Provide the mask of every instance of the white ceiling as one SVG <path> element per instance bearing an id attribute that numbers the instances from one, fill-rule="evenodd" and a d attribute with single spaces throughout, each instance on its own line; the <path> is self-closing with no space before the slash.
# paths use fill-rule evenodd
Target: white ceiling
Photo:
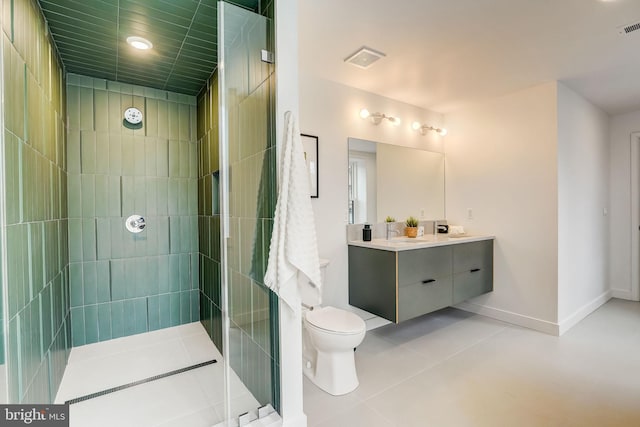
<path id="1" fill-rule="evenodd" d="M 560 80 L 611 115 L 640 109 L 640 30 L 624 36 L 618 34 L 618 27 L 640 21 L 640 0 L 300 0 L 300 65 L 303 73 L 334 81 L 445 114 L 470 102 L 504 94 L 552 80 Z M 366 70 L 344 63 L 343 59 L 364 45 L 383 52 L 388 55 Z"/>

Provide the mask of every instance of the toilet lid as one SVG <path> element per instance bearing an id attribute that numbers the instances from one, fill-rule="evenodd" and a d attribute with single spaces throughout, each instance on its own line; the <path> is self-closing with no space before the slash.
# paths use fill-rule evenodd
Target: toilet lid
<path id="1" fill-rule="evenodd" d="M 318 307 L 306 313 L 306 321 L 315 327 L 336 333 L 353 334 L 362 332 L 366 328 L 364 320 L 355 314 L 344 310 L 328 306 L 330 307 Z"/>

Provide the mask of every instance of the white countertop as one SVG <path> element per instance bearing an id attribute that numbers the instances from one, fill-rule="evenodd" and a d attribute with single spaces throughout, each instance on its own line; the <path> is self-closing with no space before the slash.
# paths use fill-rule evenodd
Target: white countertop
<path id="1" fill-rule="evenodd" d="M 447 234 L 439 234 L 436 236 L 431 234 L 415 238 L 401 237 L 395 237 L 389 240 L 383 239 L 373 239 L 370 241 L 357 240 L 348 242 L 349 245 L 375 249 L 385 250 L 393 252 L 441 246 L 487 240 L 492 240 L 496 236 L 486 235 L 469 235 L 467 234 L 456 237 L 452 237 Z"/>

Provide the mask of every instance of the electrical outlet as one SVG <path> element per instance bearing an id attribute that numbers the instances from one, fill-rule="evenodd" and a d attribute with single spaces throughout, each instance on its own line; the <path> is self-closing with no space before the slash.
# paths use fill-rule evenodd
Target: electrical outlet
<path id="1" fill-rule="evenodd" d="M 467 219 L 469 220 L 473 220 L 473 212 L 472 208 L 467 208 Z"/>
<path id="2" fill-rule="evenodd" d="M 422 209 L 420 211 L 420 217 L 422 217 L 422 219 L 425 215 L 425 211 L 426 210 Z"/>

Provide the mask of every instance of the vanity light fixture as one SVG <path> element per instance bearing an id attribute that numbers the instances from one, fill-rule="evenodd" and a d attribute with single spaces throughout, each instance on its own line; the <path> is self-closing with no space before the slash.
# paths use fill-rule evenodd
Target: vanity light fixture
<path id="1" fill-rule="evenodd" d="M 414 130 L 419 131 L 421 135 L 425 135 L 428 130 L 434 131 L 440 135 L 440 136 L 444 136 L 447 135 L 447 130 L 444 128 L 438 128 L 428 125 L 424 124 L 424 125 L 418 122 L 413 122 L 412 127 Z"/>
<path id="2" fill-rule="evenodd" d="M 147 50 L 152 48 L 153 44 L 148 40 L 144 38 L 136 36 L 131 36 L 126 39 L 127 43 L 136 49 L 141 50 Z"/>
<path id="3" fill-rule="evenodd" d="M 362 109 L 360 112 L 360 116 L 363 120 L 369 118 L 373 124 L 378 125 L 382 122 L 383 119 L 386 119 L 393 124 L 397 126 L 401 125 L 401 119 L 397 117 L 387 115 L 383 113 L 375 112 L 377 113 L 371 113 L 366 109 Z"/>

